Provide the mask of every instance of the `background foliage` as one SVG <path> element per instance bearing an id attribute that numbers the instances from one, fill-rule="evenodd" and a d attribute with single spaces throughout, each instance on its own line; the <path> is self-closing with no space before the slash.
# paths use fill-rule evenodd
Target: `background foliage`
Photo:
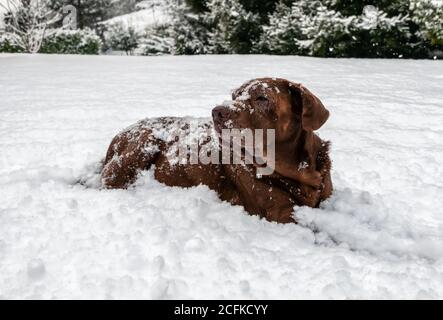
<path id="1" fill-rule="evenodd" d="M 443 57 L 443 0 L 173 0 L 49 0 L 49 5 L 54 12 L 59 12 L 63 5 L 69 4 L 75 6 L 78 12 L 77 20 L 79 28 L 88 32 L 54 37 L 45 41 L 45 45 L 40 52 L 73 52 L 72 40 L 89 36 L 81 41 L 91 41 L 91 32 L 96 34 L 102 41 L 86 46 L 92 50 L 78 50 L 82 52 L 93 52 L 97 48 L 141 55 L 164 54 L 251 54 L 304 55 L 320 57 L 432 58 Z M 111 18 L 128 14 L 145 8 L 158 8 L 169 17 L 167 21 L 146 27 L 143 31 L 137 30 L 122 22 L 108 24 L 103 22 Z M 14 36 L 3 32 L 0 36 L 0 52 L 20 51 L 14 43 Z M 57 21 L 51 28 L 62 28 L 61 21 Z M 53 42 L 60 41 L 59 45 Z"/>

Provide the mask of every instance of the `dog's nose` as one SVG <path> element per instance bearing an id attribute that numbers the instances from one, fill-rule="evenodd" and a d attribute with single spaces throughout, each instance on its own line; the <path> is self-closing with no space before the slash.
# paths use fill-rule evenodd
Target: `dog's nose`
<path id="1" fill-rule="evenodd" d="M 216 106 L 212 111 L 212 115 L 214 120 L 224 120 L 228 119 L 230 114 L 230 110 L 224 106 Z"/>

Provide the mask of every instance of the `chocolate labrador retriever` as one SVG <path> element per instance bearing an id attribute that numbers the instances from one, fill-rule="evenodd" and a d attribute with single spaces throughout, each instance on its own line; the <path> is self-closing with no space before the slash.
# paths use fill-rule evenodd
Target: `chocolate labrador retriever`
<path id="1" fill-rule="evenodd" d="M 135 181 L 139 172 L 154 166 L 154 175 L 157 180 L 169 186 L 190 187 L 202 184 L 217 192 L 220 198 L 235 205 L 242 205 L 249 213 L 280 223 L 297 222 L 294 213 L 294 206 L 318 207 L 320 203 L 331 195 L 333 189 L 330 173 L 329 142 L 322 141 L 315 133 L 329 118 L 329 113 L 318 98 L 302 85 L 282 79 L 263 78 L 249 81 L 233 92 L 232 100 L 214 108 L 212 112 L 212 119 L 176 118 L 164 118 L 146 119 L 123 131 L 114 138 L 107 153 L 102 174 L 102 185 L 107 188 L 126 188 Z M 272 169 L 270 174 L 264 175 L 258 174 L 258 170 L 264 166 L 263 162 L 255 161 L 246 164 L 244 153 L 240 158 L 240 162 L 232 163 L 231 152 L 227 159 L 222 146 L 226 145 L 221 133 L 227 129 L 272 130 L 274 143 Z M 194 149 L 202 156 L 192 161 L 191 151 L 180 158 L 180 151 Z M 261 160 L 270 158 L 268 153 L 264 152 L 264 156 Z M 242 141 L 240 150 L 244 150 L 245 145 Z M 207 161 L 220 159 L 221 156 L 224 161 Z M 183 140 L 187 140 L 184 148 Z M 228 147 L 233 150 L 232 143 Z"/>

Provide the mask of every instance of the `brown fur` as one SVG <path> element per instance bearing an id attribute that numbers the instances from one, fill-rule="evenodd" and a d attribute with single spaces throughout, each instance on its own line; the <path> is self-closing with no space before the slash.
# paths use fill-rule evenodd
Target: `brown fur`
<path id="1" fill-rule="evenodd" d="M 140 170 L 145 170 L 155 165 L 154 175 L 157 180 L 169 186 L 190 187 L 202 184 L 217 192 L 221 199 L 236 205 L 241 205 L 251 214 L 263 217 L 270 221 L 283 223 L 294 222 L 293 209 L 295 205 L 316 207 L 331 195 L 333 189 L 330 173 L 329 142 L 322 141 L 314 132 L 328 120 L 329 113 L 318 98 L 303 86 L 283 79 L 264 78 L 249 81 L 233 93 L 233 103 L 234 109 L 223 106 L 216 107 L 213 112 L 213 124 L 210 120 L 202 125 L 208 129 L 214 126 L 215 131 L 219 132 L 225 127 L 228 120 L 233 128 L 266 129 L 274 129 L 276 133 L 276 159 L 275 172 L 270 176 L 256 177 L 256 165 L 208 164 L 210 165 L 171 164 L 167 157 L 175 141 L 168 141 L 158 136 L 162 129 L 168 132 L 174 128 L 189 129 L 184 118 L 168 118 L 148 119 L 140 122 L 116 136 L 109 147 L 102 175 L 103 186 L 109 188 L 125 188 L 134 182 Z M 213 143 L 209 134 L 204 143 Z"/>

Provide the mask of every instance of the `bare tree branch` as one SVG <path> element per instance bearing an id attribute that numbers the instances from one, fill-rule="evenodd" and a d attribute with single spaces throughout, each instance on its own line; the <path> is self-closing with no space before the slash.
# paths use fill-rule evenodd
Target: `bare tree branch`
<path id="1" fill-rule="evenodd" d="M 1 7 L 7 10 L 7 20 L 5 24 L 8 33 L 12 34 L 15 44 L 26 52 L 33 53 L 37 53 L 40 49 L 44 39 L 50 26 L 61 19 L 61 14 L 50 9 L 49 5 L 49 0 L 6 0 L 6 4 L 0 3 Z"/>

